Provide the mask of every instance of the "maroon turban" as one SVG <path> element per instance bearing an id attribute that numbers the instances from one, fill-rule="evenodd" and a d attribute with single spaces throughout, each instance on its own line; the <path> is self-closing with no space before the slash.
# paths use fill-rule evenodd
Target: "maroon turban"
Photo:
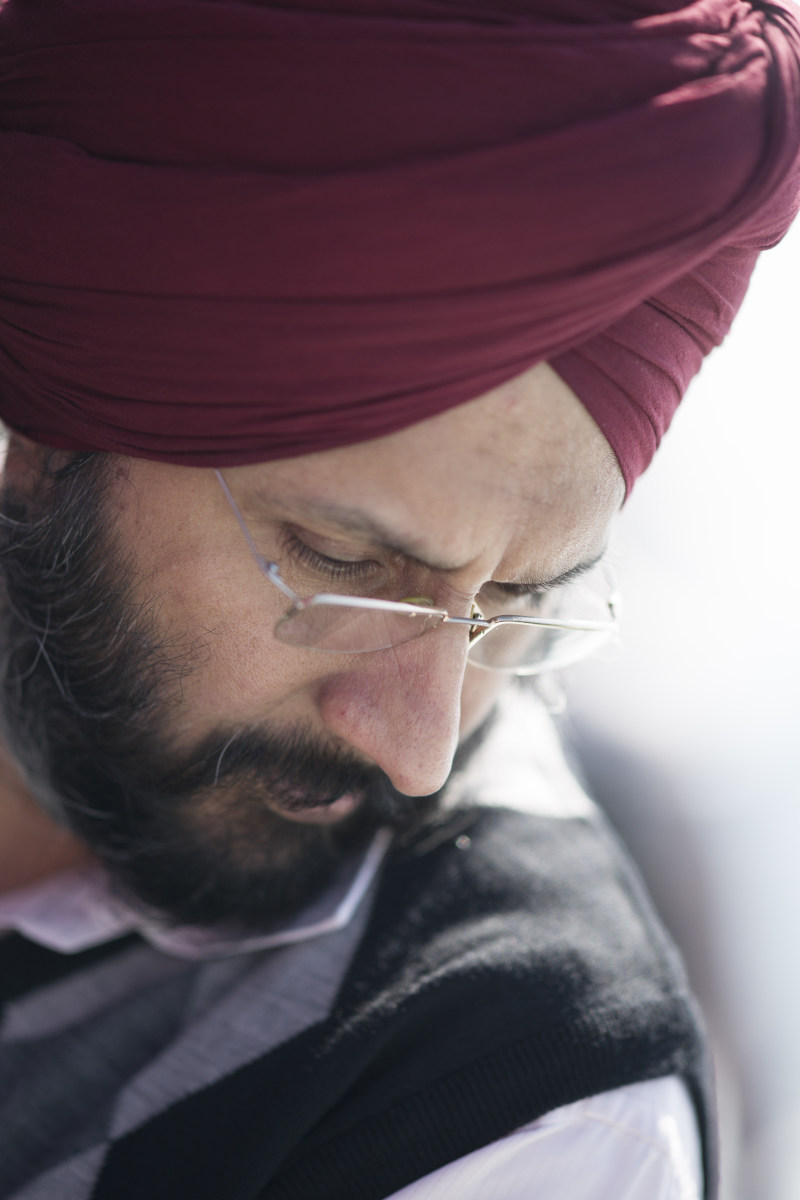
<path id="1" fill-rule="evenodd" d="M 386 434 L 483 393 L 547 359 L 593 414 L 617 454 L 629 485 L 649 461 L 689 379 L 730 327 L 758 251 L 780 239 L 796 210 L 800 185 L 800 24 L 788 0 L 341 0 L 0 0 L 0 415 L 14 428 L 50 446 L 111 451 L 189 465 L 226 465 L 297 455 Z"/>

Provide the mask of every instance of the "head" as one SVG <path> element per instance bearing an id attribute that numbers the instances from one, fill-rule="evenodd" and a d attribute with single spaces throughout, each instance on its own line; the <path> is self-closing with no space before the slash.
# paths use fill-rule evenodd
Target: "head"
<path id="1" fill-rule="evenodd" d="M 412 826 L 434 809 L 459 749 L 483 726 L 507 677 L 469 665 L 464 630 L 439 630 L 395 649 L 342 656 L 284 645 L 273 634 L 286 602 L 259 574 L 213 471 L 116 456 L 55 455 L 15 437 L 7 463 L 5 545 L 6 727 L 38 796 L 99 853 L 126 892 L 182 922 L 256 921 L 292 909 L 320 885 L 341 857 L 378 825 Z M 424 594 L 455 615 L 467 615 L 478 593 L 549 583 L 604 553 L 610 520 L 625 492 L 617 460 L 584 407 L 549 368 L 540 366 L 483 397 L 381 439 L 299 457 L 224 469 L 226 479 L 262 552 L 311 592 L 345 590 L 391 598 Z M 344 563 L 334 578 L 319 556 Z"/>
<path id="2" fill-rule="evenodd" d="M 93 845 L 128 890 L 179 919 L 253 918 L 297 904 L 375 823 L 407 824 L 435 802 L 458 751 L 486 721 L 500 683 L 466 662 L 465 634 L 451 626 L 394 649 L 336 657 L 286 646 L 273 635 L 282 600 L 257 569 L 211 468 L 220 468 L 264 556 L 277 561 L 301 594 L 332 589 L 330 559 L 339 586 L 396 599 L 424 595 L 455 615 L 467 615 L 476 596 L 547 584 L 601 552 L 612 512 L 651 458 L 689 380 L 732 322 L 758 251 L 781 237 L 795 212 L 800 172 L 800 30 L 781 0 L 755 10 L 734 0 L 685 5 L 663 0 L 474 0 L 396 0 L 376 20 L 371 5 L 167 0 L 53 0 L 44 9 L 11 0 L 0 3 L 0 164 L 4 169 L 3 217 L 14 234 L 0 239 L 0 414 L 19 435 L 9 454 L 6 528 L 6 728 L 39 797 Z"/>

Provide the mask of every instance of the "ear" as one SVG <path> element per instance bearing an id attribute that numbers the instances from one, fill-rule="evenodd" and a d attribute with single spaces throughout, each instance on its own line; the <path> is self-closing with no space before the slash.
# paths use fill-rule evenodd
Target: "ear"
<path id="1" fill-rule="evenodd" d="M 9 431 L 3 473 L 4 481 L 10 483 L 19 491 L 32 492 L 40 486 L 47 468 L 52 468 L 52 457 L 55 452 L 51 449 L 33 441 L 14 431 Z"/>

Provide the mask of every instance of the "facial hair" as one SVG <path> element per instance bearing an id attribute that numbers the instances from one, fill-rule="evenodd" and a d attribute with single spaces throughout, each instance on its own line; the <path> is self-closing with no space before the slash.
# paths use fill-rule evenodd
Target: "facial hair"
<path id="1" fill-rule="evenodd" d="M 103 864 L 122 899 L 166 923 L 256 930 L 297 910 L 325 885 L 345 857 L 356 852 L 380 825 L 409 833 L 436 809 L 441 795 L 409 798 L 396 791 L 381 770 L 317 744 L 305 729 L 282 733 L 261 727 L 219 727 L 190 750 L 176 751 L 168 734 L 193 649 L 160 632 L 156 618 L 158 598 L 133 603 L 135 567 L 116 539 L 107 494 L 112 474 L 123 469 L 112 455 L 76 455 L 63 467 L 47 471 L 42 485 L 29 494 L 6 488 L 0 502 L 0 642 L 3 652 L 2 730 L 40 802 L 84 841 Z M 300 824 L 275 811 L 315 806 L 348 793 L 360 801 L 352 815 L 330 825 Z"/>

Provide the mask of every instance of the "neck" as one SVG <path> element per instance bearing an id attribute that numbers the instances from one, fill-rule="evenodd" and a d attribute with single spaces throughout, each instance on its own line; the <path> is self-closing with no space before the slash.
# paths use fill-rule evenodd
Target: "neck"
<path id="1" fill-rule="evenodd" d="M 67 868 L 89 860 L 91 856 L 82 842 L 46 814 L 33 797 L 18 767 L 7 749 L 0 743 L 0 893 L 5 893 L 37 883 Z"/>

